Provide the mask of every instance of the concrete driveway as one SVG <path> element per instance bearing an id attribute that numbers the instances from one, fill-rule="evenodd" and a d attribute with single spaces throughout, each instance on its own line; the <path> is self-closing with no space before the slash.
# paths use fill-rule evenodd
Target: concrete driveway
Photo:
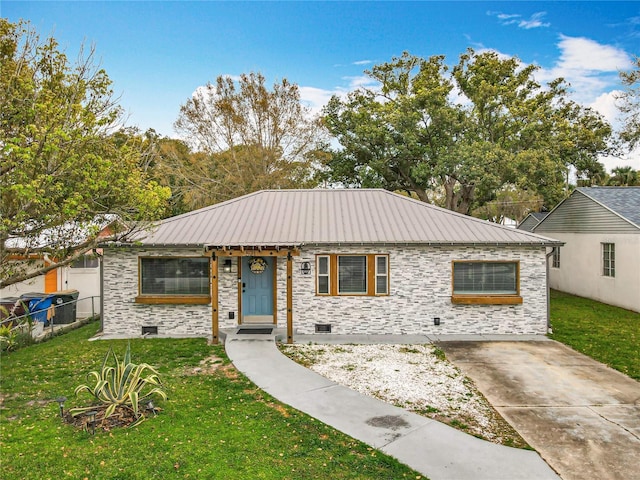
<path id="1" fill-rule="evenodd" d="M 588 478 L 625 480 L 640 479 L 640 383 L 555 341 L 519 342 L 443 342 L 438 345 L 445 351 L 447 358 L 472 379 L 487 399 L 564 480 L 582 480 Z"/>

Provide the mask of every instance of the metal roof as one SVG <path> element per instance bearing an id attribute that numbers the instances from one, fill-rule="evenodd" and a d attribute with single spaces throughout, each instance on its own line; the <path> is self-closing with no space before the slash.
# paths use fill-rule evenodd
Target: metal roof
<path id="1" fill-rule="evenodd" d="M 540 235 L 503 226 L 460 214 L 381 189 L 334 189 L 330 190 L 270 190 L 260 191 L 164 220 L 143 236 L 133 239 L 143 245 L 196 245 L 222 247 L 266 247 L 339 244 L 511 244 L 540 246 L 561 243 Z"/>
<path id="2" fill-rule="evenodd" d="M 615 213 L 640 228 L 640 186 L 623 187 L 618 186 L 616 187 L 583 187 L 577 188 L 577 190 Z"/>

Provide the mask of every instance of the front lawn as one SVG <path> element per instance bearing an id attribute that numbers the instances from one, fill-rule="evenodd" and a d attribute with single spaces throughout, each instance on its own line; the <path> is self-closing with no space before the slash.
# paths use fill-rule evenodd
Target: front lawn
<path id="1" fill-rule="evenodd" d="M 640 314 L 587 299 L 552 290 L 551 295 L 551 322 L 553 331 L 552 338 L 565 344 L 635 379 L 640 381 Z"/>
<path id="2" fill-rule="evenodd" d="M 137 363 L 146 362 L 158 367 L 170 398 L 167 402 L 158 401 L 160 414 L 133 428 L 121 428 L 92 435 L 62 422 L 56 397 L 68 396 L 65 408 L 87 405 L 88 397 L 73 398 L 75 385 L 85 382 L 85 373 L 100 368 L 100 362 L 111 344 L 120 357 L 126 348 L 126 341 L 87 341 L 98 329 L 97 322 L 51 340 L 0 357 L 0 465 L 2 479 L 85 479 L 164 479 L 168 478 L 219 479 L 375 479 L 422 478 L 419 474 L 389 457 L 299 412 L 281 404 L 258 389 L 230 365 L 222 346 L 208 346 L 204 339 L 159 339 L 131 341 L 132 360 Z"/>

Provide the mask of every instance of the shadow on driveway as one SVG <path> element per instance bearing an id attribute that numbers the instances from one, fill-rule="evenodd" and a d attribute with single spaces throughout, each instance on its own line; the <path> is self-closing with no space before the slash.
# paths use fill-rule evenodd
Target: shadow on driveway
<path id="1" fill-rule="evenodd" d="M 566 480 L 580 480 L 588 478 L 625 480 L 640 479 L 640 383 L 555 341 L 535 342 L 443 342 L 438 344 L 446 353 L 447 358 L 475 382 L 477 387 L 500 413 L 551 466 Z"/>

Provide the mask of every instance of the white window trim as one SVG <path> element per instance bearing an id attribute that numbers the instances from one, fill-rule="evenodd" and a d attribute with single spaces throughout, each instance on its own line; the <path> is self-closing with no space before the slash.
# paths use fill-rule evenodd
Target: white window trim
<path id="1" fill-rule="evenodd" d="M 315 290 L 317 296 L 390 296 L 390 281 L 390 261 L 388 253 L 325 253 L 321 254 L 316 254 L 316 263 Z M 339 292 L 339 265 L 340 257 L 363 257 L 366 259 L 365 268 L 365 281 L 366 291 L 360 293 L 354 292 Z M 327 258 L 329 271 L 328 275 L 329 293 L 319 292 L 319 263 L 321 258 Z M 377 276 L 386 276 L 387 293 L 378 293 L 377 288 Z M 386 275 L 378 272 L 377 265 L 377 257 L 384 257 L 386 260 Z"/>
<path id="2" fill-rule="evenodd" d="M 389 295 L 389 259 L 388 255 L 375 255 L 374 259 L 375 267 L 375 295 Z M 378 292 L 378 277 L 384 277 L 385 281 L 385 292 Z M 385 261 L 385 273 L 379 273 L 378 264 L 378 259 L 382 257 Z"/>
<path id="3" fill-rule="evenodd" d="M 316 269 L 317 273 L 316 284 L 316 293 L 319 295 L 331 295 L 331 260 L 330 255 L 318 255 L 316 259 Z M 319 281 L 320 277 L 327 277 L 327 292 L 320 292 L 320 283 Z M 319 269 L 320 262 L 322 258 L 326 259 L 327 265 L 327 273 L 320 273 L 320 267 Z"/>
<path id="4" fill-rule="evenodd" d="M 560 269 L 561 265 L 560 247 L 554 247 L 553 250 L 552 264 L 552 268 Z"/>
<path id="5" fill-rule="evenodd" d="M 610 278 L 615 278 L 615 265 L 616 261 L 615 256 L 615 243 L 609 242 L 602 242 L 601 253 L 602 269 L 601 267 L 602 276 Z M 608 268 L 606 265 L 605 259 L 608 259 Z"/>

